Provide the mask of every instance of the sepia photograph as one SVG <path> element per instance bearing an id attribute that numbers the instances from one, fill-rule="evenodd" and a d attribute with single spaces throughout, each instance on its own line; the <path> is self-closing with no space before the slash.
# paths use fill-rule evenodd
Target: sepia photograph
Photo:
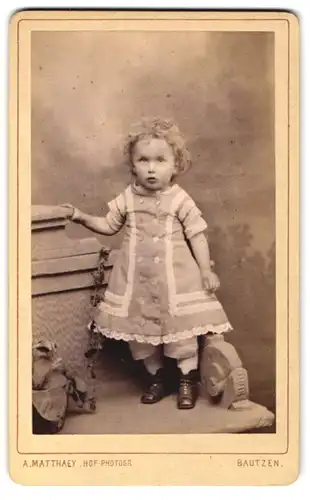
<path id="1" fill-rule="evenodd" d="M 147 453 L 169 451 L 169 438 L 178 451 L 188 439 L 224 439 L 229 434 L 268 443 L 273 454 L 272 437 L 288 441 L 288 369 L 284 367 L 289 341 L 285 331 L 288 320 L 289 232 L 286 228 L 290 198 L 285 160 L 288 124 L 284 121 L 289 112 L 279 110 L 279 96 L 285 96 L 285 71 L 280 68 L 276 54 L 288 49 L 278 42 L 276 27 L 287 30 L 291 20 L 271 21 L 270 30 L 260 19 L 233 25 L 222 25 L 215 19 L 194 29 L 184 14 L 179 22 L 162 13 L 157 24 L 142 13 L 135 24 L 133 12 L 118 26 L 113 15 L 101 25 L 95 14 L 83 26 L 83 12 L 74 21 L 47 12 L 27 21 L 31 13 L 20 21 L 20 37 L 32 20 L 34 28 L 27 31 L 27 43 L 20 45 L 20 65 L 27 47 L 27 78 L 18 77 L 18 97 L 23 101 L 23 81 L 27 81 L 27 105 L 20 107 L 19 140 L 28 144 L 19 148 L 19 167 L 27 180 L 16 182 L 29 188 L 26 211 L 19 203 L 20 223 L 28 218 L 28 244 L 18 228 L 19 269 L 31 263 L 31 278 L 27 286 L 29 310 L 25 324 L 29 325 L 31 343 L 17 335 L 18 360 L 25 351 L 32 354 L 21 362 L 32 374 L 19 383 L 18 404 L 26 416 L 28 437 L 36 443 L 48 436 L 46 452 L 58 453 L 56 444 L 76 438 L 76 453 L 83 438 L 104 440 L 161 438 L 159 450 L 148 441 Z M 210 448 L 201 444 L 200 453 L 220 452 L 215 440 Z M 279 143 L 280 126 L 286 140 Z M 252 454 L 251 445 L 241 448 Z M 272 467 L 282 467 L 275 459 Z"/>

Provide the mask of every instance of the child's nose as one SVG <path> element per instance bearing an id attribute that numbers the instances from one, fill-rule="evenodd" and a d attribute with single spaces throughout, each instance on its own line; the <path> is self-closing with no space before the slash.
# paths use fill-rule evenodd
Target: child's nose
<path id="1" fill-rule="evenodd" d="M 155 165 L 153 161 L 150 161 L 148 165 L 148 171 L 150 172 L 154 172 L 155 168 Z"/>

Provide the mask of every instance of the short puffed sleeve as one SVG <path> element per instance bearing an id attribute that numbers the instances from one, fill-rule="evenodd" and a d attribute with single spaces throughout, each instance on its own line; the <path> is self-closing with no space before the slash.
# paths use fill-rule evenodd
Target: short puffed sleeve
<path id="1" fill-rule="evenodd" d="M 206 221 L 202 217 L 201 212 L 193 200 L 189 195 L 186 195 L 183 200 L 178 210 L 178 217 L 183 226 L 185 235 L 187 239 L 190 239 L 197 234 L 202 232 L 206 230 L 207 226 Z"/>
<path id="2" fill-rule="evenodd" d="M 122 193 L 108 203 L 109 212 L 107 213 L 106 218 L 108 224 L 112 230 L 116 233 L 121 229 L 125 222 L 126 216 L 126 200 L 125 193 Z"/>

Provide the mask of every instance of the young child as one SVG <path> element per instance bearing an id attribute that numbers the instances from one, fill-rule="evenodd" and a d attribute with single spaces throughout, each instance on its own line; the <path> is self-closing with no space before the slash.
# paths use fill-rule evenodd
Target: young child
<path id="1" fill-rule="evenodd" d="M 191 197 L 175 181 L 175 177 L 189 167 L 189 155 L 177 126 L 169 121 L 157 119 L 143 121 L 129 136 L 125 150 L 134 180 L 126 189 L 108 204 L 109 211 L 105 217 L 90 216 L 74 208 L 72 220 L 99 234 L 113 235 L 125 225 L 125 236 L 111 274 L 103 302 L 99 304 L 95 324 L 104 337 L 127 340 L 134 359 L 143 361 L 149 376 L 148 388 L 141 398 L 141 402 L 147 404 L 156 403 L 167 395 L 163 374 L 163 355 L 177 360 L 179 372 L 178 409 L 189 409 L 194 407 L 197 398 L 198 336 L 209 333 L 218 334 L 231 330 L 231 326 L 221 305 L 214 294 L 219 286 L 219 279 L 211 268 L 208 244 L 204 234 L 207 225 Z"/>

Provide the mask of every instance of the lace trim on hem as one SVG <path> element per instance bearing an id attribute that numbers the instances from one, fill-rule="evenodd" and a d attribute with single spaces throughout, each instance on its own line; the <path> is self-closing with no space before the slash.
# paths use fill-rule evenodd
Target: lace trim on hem
<path id="1" fill-rule="evenodd" d="M 219 334 L 234 330 L 229 322 L 219 325 L 206 325 L 198 327 L 194 327 L 193 329 L 166 335 L 162 337 L 158 336 L 149 336 L 136 334 L 132 334 L 108 329 L 109 328 L 101 328 L 92 321 L 89 326 L 94 332 L 102 334 L 103 336 L 117 340 L 122 340 L 127 342 L 134 341 L 151 344 L 155 346 L 161 344 L 167 344 L 178 341 L 205 334 L 211 332 Z"/>

